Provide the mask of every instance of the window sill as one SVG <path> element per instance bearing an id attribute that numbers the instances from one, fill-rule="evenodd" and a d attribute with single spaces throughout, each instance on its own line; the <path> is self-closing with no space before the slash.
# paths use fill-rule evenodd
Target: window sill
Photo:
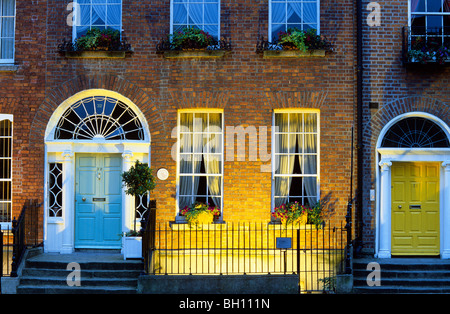
<path id="1" fill-rule="evenodd" d="M 263 58 L 265 59 L 280 58 L 300 58 L 315 57 L 319 57 L 323 58 L 326 54 L 326 50 L 322 49 L 318 50 L 314 50 L 303 52 L 304 51 L 294 50 L 264 50 L 263 53 Z"/>
<path id="2" fill-rule="evenodd" d="M 17 65 L 11 64 L 0 64 L 0 72 L 15 72 L 17 71 L 19 67 Z"/>
<path id="3" fill-rule="evenodd" d="M 65 57 L 71 59 L 122 59 L 126 57 L 126 51 L 66 51 L 65 53 Z"/>
<path id="4" fill-rule="evenodd" d="M 186 50 L 188 51 L 165 51 L 163 55 L 164 55 L 164 58 L 171 59 L 179 59 L 196 58 L 207 59 L 222 58 L 226 55 L 227 51 L 223 50 L 190 50 L 192 51 Z"/>

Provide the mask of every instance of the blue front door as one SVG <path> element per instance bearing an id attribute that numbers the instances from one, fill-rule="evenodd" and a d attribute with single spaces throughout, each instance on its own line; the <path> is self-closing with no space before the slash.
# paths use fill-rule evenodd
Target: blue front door
<path id="1" fill-rule="evenodd" d="M 76 176 L 75 237 L 75 248 L 88 248 L 117 249 L 121 247 L 122 205 L 121 175 L 122 169 L 122 160 L 120 155 L 116 154 L 76 154 Z"/>

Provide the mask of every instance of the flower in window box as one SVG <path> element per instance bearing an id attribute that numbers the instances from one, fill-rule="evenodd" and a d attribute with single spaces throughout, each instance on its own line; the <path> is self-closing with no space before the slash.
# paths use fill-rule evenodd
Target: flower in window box
<path id="1" fill-rule="evenodd" d="M 279 207 L 275 207 L 272 213 L 272 217 L 276 219 L 280 219 L 281 223 L 287 227 L 288 225 L 292 224 L 293 226 L 304 225 L 308 223 L 316 225 L 318 228 L 323 222 L 321 212 L 321 206 L 319 202 L 315 206 L 311 207 L 306 205 L 302 205 L 296 201 L 280 205 Z"/>
<path id="2" fill-rule="evenodd" d="M 426 64 L 430 62 L 435 62 L 439 64 L 444 64 L 445 62 L 450 60 L 450 48 L 444 45 L 440 42 L 434 37 L 427 39 L 419 36 L 412 39 L 410 48 L 407 53 L 407 57 L 409 62 L 414 63 Z"/>
<path id="3" fill-rule="evenodd" d="M 179 31 L 175 32 L 169 35 L 169 40 L 171 44 L 175 50 L 206 50 L 208 46 L 215 44 L 215 41 L 212 35 L 202 30 L 195 27 L 187 27 Z"/>
<path id="4" fill-rule="evenodd" d="M 93 51 L 100 50 L 109 51 L 120 50 L 119 47 L 121 46 L 120 33 L 118 30 L 110 30 L 112 29 L 101 30 L 97 28 L 93 28 L 88 30 L 86 34 L 76 39 L 75 41 L 76 51 Z"/>
<path id="5" fill-rule="evenodd" d="M 195 203 L 185 207 L 180 211 L 180 216 L 184 216 L 189 225 L 194 225 L 209 224 L 213 222 L 214 218 L 220 216 L 220 210 L 217 206 L 207 205 L 203 203 L 199 202 L 195 202 Z"/>
<path id="6" fill-rule="evenodd" d="M 314 50 L 326 50 L 330 49 L 330 44 L 324 36 L 318 35 L 315 29 L 310 29 L 307 31 L 300 30 L 297 28 L 288 28 L 287 32 L 281 31 L 278 35 L 278 44 L 285 50 L 298 50 L 304 52 Z"/>

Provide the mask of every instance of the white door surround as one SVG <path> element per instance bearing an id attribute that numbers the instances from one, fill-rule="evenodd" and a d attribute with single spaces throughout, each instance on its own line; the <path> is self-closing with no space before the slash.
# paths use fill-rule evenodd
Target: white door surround
<path id="1" fill-rule="evenodd" d="M 450 137 L 450 129 L 442 120 L 430 114 L 422 112 L 410 112 L 398 116 L 385 125 L 378 138 L 375 155 L 376 165 L 375 177 L 377 194 L 376 197 L 376 220 L 375 257 L 380 258 L 391 258 L 391 170 L 392 162 L 420 161 L 422 162 L 441 162 L 440 179 L 441 192 L 440 195 L 440 258 L 445 259 L 450 258 L 450 148 L 385 148 L 380 146 L 383 139 L 390 127 L 400 120 L 409 117 L 420 117 L 428 119 L 440 126 L 449 139 Z"/>
<path id="2" fill-rule="evenodd" d="M 54 112 L 48 123 L 45 135 L 45 170 L 44 193 L 44 252 L 57 252 L 68 255 L 74 251 L 74 236 L 75 230 L 74 226 L 75 208 L 75 154 L 80 153 L 98 153 L 121 154 L 123 171 L 127 171 L 137 159 L 150 165 L 150 134 L 145 117 L 139 109 L 132 101 L 120 94 L 112 91 L 101 89 L 90 89 L 78 93 L 63 102 Z M 107 140 L 101 137 L 95 137 L 90 140 L 55 140 L 55 130 L 61 117 L 71 105 L 80 100 L 92 96 L 104 96 L 116 99 L 127 105 L 137 116 L 142 126 L 144 135 L 144 140 Z M 48 173 L 49 163 L 61 163 L 63 179 L 62 190 L 62 215 L 58 217 L 51 217 L 48 213 Z M 133 228 L 134 210 L 134 198 L 126 194 L 122 188 L 122 231 L 125 232 Z"/>

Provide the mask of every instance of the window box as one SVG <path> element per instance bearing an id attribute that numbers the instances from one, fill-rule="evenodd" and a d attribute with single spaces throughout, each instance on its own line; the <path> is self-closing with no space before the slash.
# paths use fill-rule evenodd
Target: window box
<path id="1" fill-rule="evenodd" d="M 162 40 L 157 46 L 157 52 L 163 54 L 165 58 L 222 58 L 227 52 L 231 50 L 231 43 L 229 40 L 225 39 L 218 41 L 208 33 L 196 28 L 190 27 L 191 28 L 186 28 L 174 34 L 170 34 L 167 38 Z"/>
<path id="2" fill-rule="evenodd" d="M 318 49 L 320 50 L 312 50 L 304 52 L 303 51 L 295 50 L 267 50 L 263 51 L 263 58 L 267 59 L 274 58 L 297 58 L 318 57 L 325 57 L 326 53 L 326 50 L 322 49 Z"/>
<path id="3" fill-rule="evenodd" d="M 226 52 L 227 51 L 221 50 L 190 50 L 192 51 L 186 50 L 181 50 L 179 51 L 164 51 L 163 56 L 164 54 L 164 57 L 169 59 L 178 58 L 221 58 L 225 56 Z"/>
<path id="4" fill-rule="evenodd" d="M 125 58 L 127 52 L 132 52 L 131 47 L 124 38 L 121 39 L 121 35 L 119 31 L 108 30 L 101 30 L 93 28 L 86 33 L 87 34 L 78 38 L 74 42 L 64 40 L 62 44 L 58 47 L 60 53 L 65 55 L 66 58 L 116 58 Z"/>
<path id="5" fill-rule="evenodd" d="M 123 51 L 104 51 L 98 50 L 100 51 L 65 51 L 65 57 L 74 59 L 78 58 L 78 59 L 82 58 L 93 59 L 105 58 L 114 59 L 125 58 L 127 52 Z"/>
<path id="6" fill-rule="evenodd" d="M 258 41 L 256 49 L 257 53 L 262 53 L 264 58 L 293 58 L 316 57 L 325 57 L 327 51 L 332 51 L 332 47 L 325 37 L 316 34 L 316 30 L 312 29 L 306 32 L 295 28 L 289 28 L 287 32 L 280 32 L 278 35 L 278 40 L 271 42 L 266 41 L 262 38 Z"/>

